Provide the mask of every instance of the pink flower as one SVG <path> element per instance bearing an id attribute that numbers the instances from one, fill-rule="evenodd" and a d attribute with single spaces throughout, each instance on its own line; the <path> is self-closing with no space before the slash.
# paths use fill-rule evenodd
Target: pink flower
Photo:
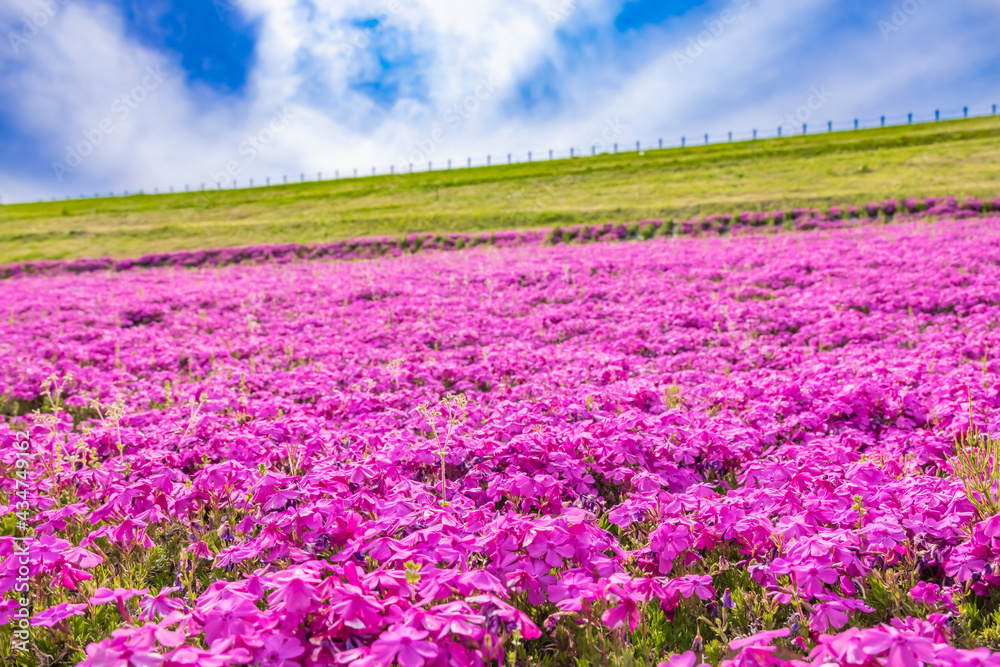
<path id="1" fill-rule="evenodd" d="M 436 635 L 436 640 L 445 640 L 449 635 L 464 636 L 476 641 L 480 640 L 485 632 L 482 626 L 485 621 L 485 617 L 472 611 L 471 607 L 463 602 L 458 601 L 434 607 L 430 610 L 434 613 L 428 614 L 424 621 L 424 626 Z"/>
<path id="2" fill-rule="evenodd" d="M 9 600 L 0 600 L 0 626 L 6 625 L 9 623 L 12 613 L 16 613 L 21 607 L 18 600 L 11 599 Z"/>
<path id="3" fill-rule="evenodd" d="M 556 603 L 562 611 L 582 611 L 582 598 L 592 598 L 596 587 L 591 577 L 581 573 L 567 573 L 553 585 L 549 587 L 548 594 L 550 602 Z"/>
<path id="4" fill-rule="evenodd" d="M 300 613 L 312 611 L 318 600 L 318 591 L 315 585 L 295 572 L 284 572 L 276 578 L 275 591 L 269 596 L 268 601 L 272 607 L 279 607 L 290 613 Z"/>
<path id="5" fill-rule="evenodd" d="M 204 618 L 203 625 L 206 638 L 210 643 L 218 639 L 236 635 L 246 634 L 251 631 L 255 623 L 261 616 L 261 612 L 251 600 L 241 595 L 233 595 L 215 602 L 200 611 Z"/>
<path id="6" fill-rule="evenodd" d="M 684 652 L 686 653 L 672 655 L 669 660 L 659 663 L 657 667 L 695 667 L 697 661 L 697 657 L 695 653 L 691 651 Z"/>
<path id="7" fill-rule="evenodd" d="M 128 658 L 129 652 L 119 640 L 111 638 L 107 638 L 99 642 L 89 644 L 86 648 L 86 657 L 77 667 L 128 667 L 129 662 Z"/>
<path id="8" fill-rule="evenodd" d="M 556 582 L 556 577 L 550 574 L 552 566 L 543 561 L 529 559 L 521 564 L 519 568 L 508 575 L 508 584 L 514 592 L 520 592 L 527 591 L 529 604 L 540 605 L 546 601 L 545 589 Z"/>
<path id="9" fill-rule="evenodd" d="M 147 593 L 149 589 L 129 589 L 117 588 L 113 590 L 103 587 L 101 587 L 96 590 L 94 595 L 88 601 L 94 605 L 100 605 L 115 602 L 123 618 L 130 623 L 132 622 L 132 617 L 125 604 L 130 598 Z"/>
<path id="10" fill-rule="evenodd" d="M 261 667 L 299 667 L 300 663 L 292 659 L 300 656 L 306 651 L 298 639 L 279 633 L 266 636 L 263 641 L 264 646 L 258 653 L 256 659 Z"/>
<path id="11" fill-rule="evenodd" d="M 189 553 L 193 553 L 194 556 L 210 560 L 214 558 L 207 544 L 203 541 L 200 541 L 193 544 L 184 551 Z"/>
<path id="12" fill-rule="evenodd" d="M 672 587 L 679 592 L 682 597 L 689 598 L 696 594 L 701 599 L 705 601 L 712 600 L 715 596 L 715 592 L 712 586 L 712 577 L 709 575 L 687 575 L 671 581 Z"/>
<path id="13" fill-rule="evenodd" d="M 623 624 L 627 624 L 629 631 L 633 632 L 641 620 L 637 602 L 621 587 L 617 585 L 612 585 L 607 588 L 606 595 L 608 602 L 615 605 L 602 614 L 602 621 L 613 630 L 618 628 Z"/>
<path id="14" fill-rule="evenodd" d="M 950 647 L 946 647 L 937 654 L 937 664 L 952 667 L 997 667 L 1000 663 L 1000 655 L 993 654 L 989 648 L 980 648 L 969 650 L 958 650 Z"/>
<path id="15" fill-rule="evenodd" d="M 89 600 L 90 604 L 99 605 L 114 602 L 122 603 L 136 596 L 148 593 L 148 589 L 129 589 L 117 588 L 113 590 L 100 586 Z"/>
<path id="16" fill-rule="evenodd" d="M 839 628 L 847 624 L 849 619 L 848 615 L 841 605 L 834 603 L 821 603 L 814 606 L 812 615 L 810 619 L 809 628 L 816 632 L 826 632 L 829 627 Z"/>
<path id="17" fill-rule="evenodd" d="M 730 648 L 737 651 L 749 646 L 768 645 L 775 639 L 789 636 L 792 632 L 788 627 L 775 630 L 761 632 L 751 637 L 730 641 Z"/>
<path id="18" fill-rule="evenodd" d="M 48 563 L 56 562 L 62 558 L 62 552 L 73 545 L 69 541 L 57 538 L 51 535 L 45 535 L 36 541 L 32 548 L 33 559 Z"/>
<path id="19" fill-rule="evenodd" d="M 574 555 L 575 549 L 569 542 L 570 537 L 564 533 L 554 530 L 544 532 L 532 529 L 525 536 L 523 546 L 528 554 L 533 558 L 542 560 L 550 567 L 562 567 L 564 558 L 570 558 Z"/>
<path id="20" fill-rule="evenodd" d="M 525 640 L 535 639 L 541 636 L 541 632 L 526 614 L 492 595 L 487 594 L 465 599 L 467 604 L 477 604 L 481 606 L 481 613 L 486 617 L 486 625 L 488 629 L 502 626 L 506 626 L 509 630 L 517 629 Z"/>
<path id="21" fill-rule="evenodd" d="M 939 599 L 938 592 L 941 587 L 933 583 L 923 582 L 918 582 L 914 587 L 910 589 L 909 593 L 915 600 L 923 602 L 928 605 L 933 605 L 937 603 Z"/>
<path id="22" fill-rule="evenodd" d="M 935 654 L 932 641 L 924 637 L 904 634 L 893 628 L 875 628 L 862 633 L 858 645 L 862 652 L 871 656 L 882 656 L 888 652 L 886 667 L 918 667 L 924 663 L 933 661 Z"/>
<path id="23" fill-rule="evenodd" d="M 242 652 L 233 651 L 227 652 L 221 649 L 217 650 L 213 645 L 213 650 L 204 650 L 189 646 L 181 646 L 164 656 L 166 660 L 162 667 L 228 667 L 233 664 L 244 664 L 250 661 L 250 655 L 241 655 Z"/>
<path id="24" fill-rule="evenodd" d="M 330 595 L 330 613 L 339 618 L 344 625 L 360 632 L 376 629 L 382 626 L 380 614 L 383 608 L 378 599 L 370 595 L 366 595 L 362 589 L 357 586 L 347 584 L 334 590 Z"/>
<path id="25" fill-rule="evenodd" d="M 75 616 L 81 616 L 87 608 L 87 604 L 71 604 L 67 602 L 63 602 L 37 613 L 31 618 L 31 626 L 41 626 L 52 627 L 58 623 L 68 618 Z"/>
<path id="26" fill-rule="evenodd" d="M 653 531 L 650 535 L 650 548 L 658 559 L 658 569 L 661 574 L 667 574 L 672 570 L 674 558 L 692 546 L 691 530 L 688 526 L 664 524 Z"/>
<path id="27" fill-rule="evenodd" d="M 92 579 L 92 574 L 79 569 L 64 561 L 58 564 L 58 568 L 53 579 L 53 584 L 57 584 L 69 590 L 77 590 L 76 584 L 80 582 Z"/>
<path id="28" fill-rule="evenodd" d="M 397 629 L 384 632 L 371 646 L 371 655 L 374 665 L 391 665 L 395 658 L 404 667 L 422 667 L 427 659 L 436 657 L 439 651 L 435 644 L 424 639 L 430 634 L 425 631 L 419 631 L 413 628 L 404 626 Z"/>
<path id="29" fill-rule="evenodd" d="M 79 667 L 134 667 L 159 667 L 164 661 L 164 657 L 156 651 L 154 636 L 155 626 L 148 626 L 143 628 L 123 628 L 112 632 L 112 636 L 97 643 L 89 644 L 86 649 L 86 659 L 79 663 Z"/>
<path id="30" fill-rule="evenodd" d="M 508 595 L 507 591 L 500 580 L 490 573 L 483 570 L 473 570 L 459 575 L 455 583 L 461 595 L 470 595 L 476 591 L 487 593 L 492 593 L 501 597 Z"/>
<path id="31" fill-rule="evenodd" d="M 110 530 L 110 540 L 128 545 L 135 543 L 146 548 L 151 548 L 155 545 L 145 532 L 147 526 L 146 522 L 128 516 L 123 520 L 121 524 L 115 527 Z"/>
<path id="32" fill-rule="evenodd" d="M 1000 537 L 1000 516 L 993 516 L 977 524 L 977 530 L 981 531 L 987 538 L 995 538 Z"/>
<path id="33" fill-rule="evenodd" d="M 87 569 L 95 567 L 103 562 L 103 558 L 85 549 L 77 547 L 71 547 L 62 554 L 63 558 L 67 561 L 81 568 Z"/>
<path id="34" fill-rule="evenodd" d="M 732 661 L 723 661 L 722 665 L 725 667 L 788 667 L 792 664 L 778 658 L 773 655 L 777 647 L 765 646 L 763 647 L 753 646 L 743 649 Z"/>
<path id="35" fill-rule="evenodd" d="M 832 584 L 838 581 L 838 574 L 836 570 L 830 567 L 823 565 L 800 565 L 792 568 L 792 575 L 801 592 L 811 597 L 822 594 L 825 589 L 824 584 Z"/>
<path id="36" fill-rule="evenodd" d="M 184 602 L 177 598 L 173 598 L 167 597 L 171 594 L 180 591 L 180 588 L 170 587 L 165 587 L 155 596 L 146 595 L 140 602 L 139 605 L 141 612 L 139 617 L 143 620 L 153 620 L 159 616 L 165 616 L 174 611 L 186 608 Z"/>

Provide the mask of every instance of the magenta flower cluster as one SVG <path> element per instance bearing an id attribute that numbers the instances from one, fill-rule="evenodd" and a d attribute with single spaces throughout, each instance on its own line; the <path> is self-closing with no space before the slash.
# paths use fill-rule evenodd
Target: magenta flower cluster
<path id="1" fill-rule="evenodd" d="M 80 667 L 172 667 L 481 666 L 569 649 L 567 635 L 673 667 L 688 667 L 719 658 L 733 667 L 779 665 L 1000 665 L 1000 656 L 969 645 L 972 611 L 1000 589 L 1000 517 L 979 516 L 951 467 L 954 437 L 972 424 L 989 433 L 1000 413 L 1000 218 L 972 217 L 964 220 L 899 222 L 809 233 L 666 239 L 634 244 L 521 245 L 494 252 L 430 253 L 352 263 L 314 262 L 23 277 L 7 281 L 0 323 L 0 463 L 6 470 L 0 516 L 15 515 L 14 431 L 27 429 L 33 453 L 26 477 L 33 535 L 25 544 L 0 536 L 0 592 L 11 597 L 22 562 L 29 562 L 34 632 L 79 649 Z M 652 645 L 654 623 L 685 638 L 685 644 Z M 0 625 L 12 622 L 13 603 L 2 603 Z"/>

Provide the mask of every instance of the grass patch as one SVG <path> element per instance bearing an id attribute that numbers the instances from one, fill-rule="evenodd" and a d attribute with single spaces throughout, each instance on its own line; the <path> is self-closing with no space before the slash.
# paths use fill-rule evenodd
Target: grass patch
<path id="1" fill-rule="evenodd" d="M 1000 171 L 1000 116 L 909 126 L 712 145 L 437 172 L 301 183 L 251 189 L 136 196 L 0 206 L 0 262 L 92 256 L 134 257 L 150 252 L 282 242 L 311 243 L 374 235 L 467 232 L 627 221 L 649 218 L 685 218 L 697 215 L 868 203 L 875 199 L 948 195 L 994 196 Z"/>

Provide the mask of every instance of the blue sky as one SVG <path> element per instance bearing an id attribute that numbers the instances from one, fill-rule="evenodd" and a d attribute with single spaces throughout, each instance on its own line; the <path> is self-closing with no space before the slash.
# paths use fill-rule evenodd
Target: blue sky
<path id="1" fill-rule="evenodd" d="M 384 0 L 364 2 L 320 0 L 7 0 L 0 9 L 0 192 L 4 202 L 98 193 L 256 183 L 360 172 L 402 170 L 476 159 L 536 156 L 644 144 L 723 138 L 731 130 L 740 138 L 755 128 L 763 135 L 825 127 L 827 122 L 929 115 L 935 110 L 985 112 L 1000 100 L 1000 7 L 991 0 L 947 3 L 943 0 L 723 0 L 677 2 L 654 0 Z"/>

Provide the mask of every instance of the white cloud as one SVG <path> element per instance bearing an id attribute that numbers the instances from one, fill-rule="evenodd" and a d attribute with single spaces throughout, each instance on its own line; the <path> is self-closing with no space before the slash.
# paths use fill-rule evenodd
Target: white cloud
<path id="1" fill-rule="evenodd" d="M 928 112 L 931 105 L 987 107 L 996 88 L 970 87 L 963 77 L 999 57 L 991 35 L 1000 27 L 1000 11 L 991 3 L 977 4 L 978 22 L 972 26 L 948 5 L 930 0 L 888 41 L 881 38 L 874 9 L 851 30 L 831 33 L 827 21 L 840 10 L 834 0 L 737 0 L 712 6 L 658 28 L 627 36 L 628 45 L 606 28 L 614 21 L 614 4 L 604 0 L 385 0 L 380 4 L 316 0 L 312 9 L 297 0 L 240 0 L 240 9 L 261 22 L 256 64 L 244 99 L 219 97 L 191 85 L 164 55 L 128 39 L 120 18 L 100 5 L 65 4 L 0 75 L 0 91 L 17 91 L 10 109 L 21 132 L 36 139 L 39 161 L 66 163 L 67 150 L 110 119 L 114 128 L 61 184 L 51 168 L 27 175 L 14 159 L 0 162 L 4 201 L 86 193 L 202 185 L 235 161 L 240 184 L 297 175 L 369 173 L 418 157 L 463 165 L 467 156 L 505 161 L 507 152 L 547 157 L 547 149 L 583 151 L 612 124 L 625 125 L 613 135 L 623 147 L 663 138 L 671 145 L 683 134 L 700 143 L 704 131 L 720 138 L 727 130 L 773 132 L 777 121 L 806 104 L 811 86 L 825 87 L 834 94 L 809 120 L 811 127 L 864 114 Z M 397 82 L 408 94 L 387 109 L 353 84 L 379 76 L 378 55 L 399 56 L 406 77 Z M 541 71 L 558 102 L 541 113 L 526 111 L 521 104 L 522 87 Z M 724 7 L 740 9 L 689 64 L 679 69 L 675 55 L 719 21 Z M 150 66 L 168 74 L 122 119 L 111 106 L 142 84 Z M 19 0 L 0 12 L 2 20 L 36 5 L 30 0 Z M 385 21 L 372 31 L 354 26 L 354 20 L 381 16 Z M 268 130 L 276 114 L 294 118 L 277 132 Z M 570 47 L 596 26 L 596 38 L 582 48 Z M 245 151 L 249 137 L 256 137 L 260 150 Z"/>

